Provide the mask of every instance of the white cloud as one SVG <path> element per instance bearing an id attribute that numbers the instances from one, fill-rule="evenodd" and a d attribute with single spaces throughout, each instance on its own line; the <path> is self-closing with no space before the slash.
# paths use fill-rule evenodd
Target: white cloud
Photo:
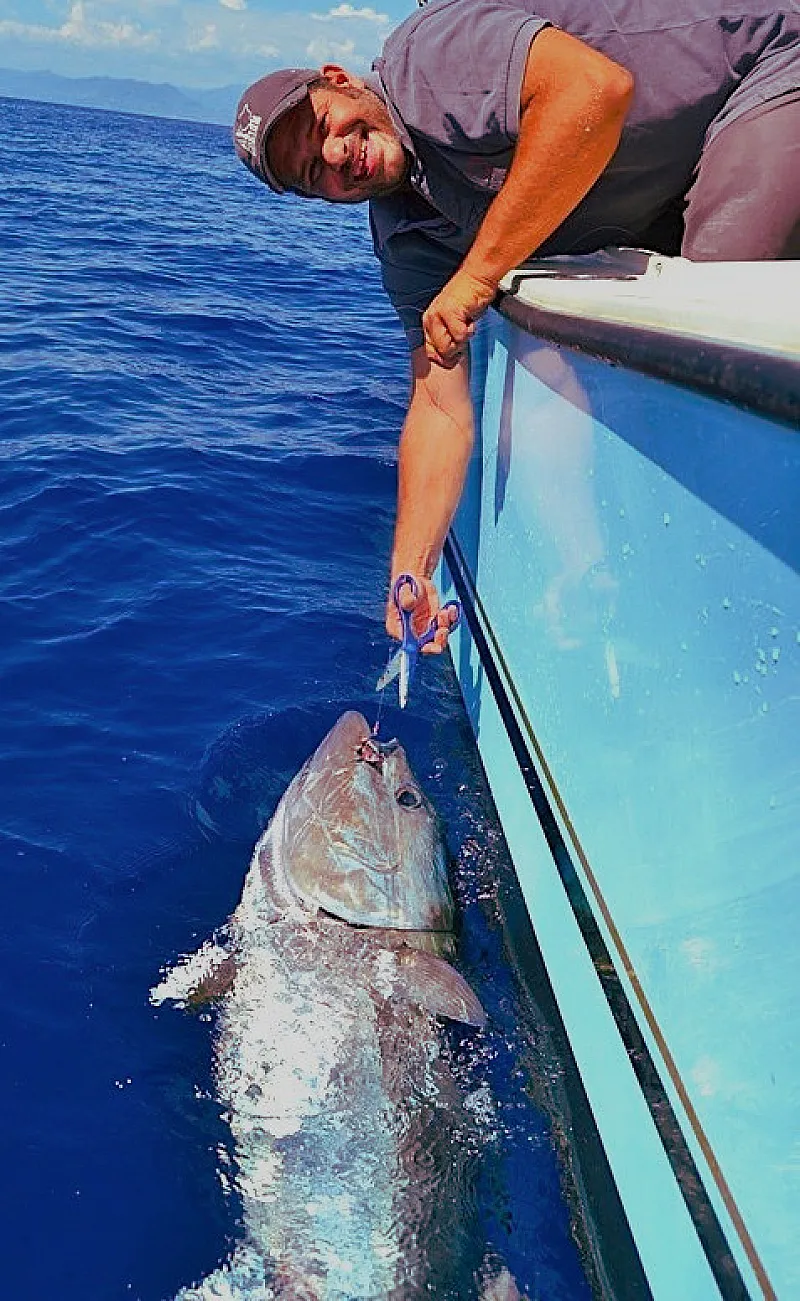
<path id="1" fill-rule="evenodd" d="M 0 0 L 0 63 L 47 67 L 63 75 L 82 76 L 93 74 L 131 77 L 188 86 L 217 86 L 227 83 L 247 84 L 273 67 L 338 62 L 356 72 L 367 71 L 392 23 L 377 7 L 360 5 L 358 0 L 321 0 L 329 8 L 318 15 L 283 7 L 283 1 L 247 0 L 45 0 L 51 18 L 39 18 L 29 0 Z"/>
<path id="2" fill-rule="evenodd" d="M 380 13 L 370 7 L 356 8 L 348 3 L 343 3 L 323 14 L 313 13 L 312 17 L 318 21 L 325 22 L 339 19 L 350 20 L 354 19 L 374 23 L 383 26 L 389 23 L 389 16 L 384 13 Z"/>
<path id="3" fill-rule="evenodd" d="M 139 26 L 128 21 L 112 22 L 94 19 L 87 13 L 87 7 L 83 0 L 74 0 L 66 20 L 59 28 L 52 28 L 42 25 L 26 24 L 11 20 L 0 21 L 0 36 L 13 36 L 28 40 L 70 44 L 85 47 L 131 47 L 140 48 L 152 45 L 156 39 L 156 33 L 143 31 Z"/>
<path id="4" fill-rule="evenodd" d="M 196 52 L 219 48 L 219 36 L 215 23 L 209 23 L 200 29 L 196 29 L 189 33 L 186 47 L 189 52 Z"/>
<path id="5" fill-rule="evenodd" d="M 346 59 L 353 55 L 355 48 L 354 42 L 350 40 L 339 42 L 326 39 L 314 39 L 306 47 L 306 55 L 313 61 L 320 64 L 331 61 L 337 61 L 341 59 Z"/>

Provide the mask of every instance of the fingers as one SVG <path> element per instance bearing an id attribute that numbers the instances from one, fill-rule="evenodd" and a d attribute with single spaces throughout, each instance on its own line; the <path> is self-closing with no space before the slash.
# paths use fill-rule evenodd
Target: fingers
<path id="1" fill-rule="evenodd" d="M 493 300 L 497 287 L 494 281 L 473 275 L 462 266 L 435 297 L 422 317 L 426 355 L 430 361 L 451 370 L 467 349 L 469 342 L 475 333 L 477 321 Z"/>
<path id="2" fill-rule="evenodd" d="M 402 639 L 402 629 L 399 617 L 393 603 L 390 602 L 386 610 L 385 625 L 386 631 L 390 637 L 398 641 Z"/>
<path id="3" fill-rule="evenodd" d="M 421 647 L 423 654 L 439 654 L 446 648 L 449 630 L 453 621 L 453 609 L 441 610 L 438 591 L 431 580 L 415 573 L 414 577 L 419 593 L 414 598 L 410 583 L 402 586 L 397 596 L 404 611 L 412 611 L 412 630 L 418 637 L 423 635 L 435 619 L 437 627 L 433 640 Z M 386 609 L 386 630 L 396 640 L 402 640 L 402 626 L 392 595 L 395 580 L 394 575 L 390 584 L 390 594 Z"/>
<path id="4" fill-rule="evenodd" d="M 451 607 L 438 611 L 436 616 L 437 628 L 433 641 L 422 648 L 424 653 L 440 654 L 445 650 L 448 644 L 449 633 L 458 621 L 458 616 Z"/>
<path id="5" fill-rule="evenodd" d="M 400 589 L 398 596 L 401 606 L 404 611 L 412 611 L 423 602 L 425 592 L 416 578 L 418 593 L 415 597 L 411 583 L 405 583 Z"/>
<path id="6" fill-rule="evenodd" d="M 419 635 L 418 623 L 423 623 L 426 627 L 434 609 L 438 607 L 438 599 L 432 609 L 426 590 L 427 581 L 416 575 L 409 575 L 416 584 L 417 595 L 415 597 L 412 585 L 409 581 L 401 585 L 396 596 L 404 612 L 412 612 L 412 629 Z M 397 640 L 401 640 L 403 635 L 401 620 L 395 604 L 394 597 L 396 578 L 393 574 L 390 584 L 390 589 L 386 607 L 385 627 L 390 636 Z"/>
<path id="7" fill-rule="evenodd" d="M 476 328 L 475 323 L 464 319 L 456 313 L 439 308 L 434 303 L 423 316 L 423 324 L 426 354 L 431 361 L 448 369 L 452 369 L 466 350 Z"/>
<path id="8" fill-rule="evenodd" d="M 421 637 L 435 621 L 436 626 L 433 639 L 420 647 L 422 654 L 440 654 L 447 648 L 449 633 L 459 620 L 459 613 L 452 602 L 441 609 L 439 595 L 435 585 L 430 579 L 413 574 L 419 594 L 414 597 L 410 584 L 404 584 L 397 595 L 403 610 L 412 611 L 412 629 L 417 637 Z M 402 640 L 403 632 L 400 618 L 394 603 L 393 595 L 395 578 L 393 575 L 390 585 L 390 593 L 386 609 L 386 630 L 394 640 Z"/>
<path id="9" fill-rule="evenodd" d="M 431 617 L 438 608 L 438 597 L 433 586 L 428 580 L 417 575 L 412 575 L 417 587 L 417 595 L 415 596 L 411 583 L 403 583 L 398 592 L 398 600 L 403 611 L 412 612 L 412 629 L 418 635 L 427 627 Z M 401 640 L 403 635 L 401 620 L 395 604 L 394 595 L 396 576 L 393 575 L 390 582 L 390 591 L 386 607 L 386 627 L 388 634 L 397 640 Z"/>

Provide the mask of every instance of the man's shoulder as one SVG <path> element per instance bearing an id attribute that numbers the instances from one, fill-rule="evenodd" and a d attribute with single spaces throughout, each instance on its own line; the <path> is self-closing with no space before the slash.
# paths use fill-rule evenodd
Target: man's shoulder
<path id="1" fill-rule="evenodd" d="M 424 56 L 431 47 L 430 42 L 435 46 L 445 32 L 457 31 L 478 21 L 482 14 L 496 12 L 535 17 L 541 13 L 537 0 L 430 0 L 420 7 L 393 30 L 384 43 L 381 56 L 372 65 L 378 72 L 384 63 L 404 57 L 404 53 L 412 44 Z"/>
<path id="2" fill-rule="evenodd" d="M 458 6 L 462 7 L 467 3 L 472 3 L 472 0 L 429 0 L 421 5 L 392 31 L 384 43 L 383 53 L 390 52 L 396 47 L 401 46 L 413 38 L 418 29 L 437 25 L 450 19 L 452 10 Z"/>
<path id="3" fill-rule="evenodd" d="M 389 44 L 404 40 L 413 34 L 418 28 L 430 23 L 433 17 L 434 23 L 442 15 L 457 5 L 464 5 L 465 0 L 428 0 L 427 3 L 418 4 L 418 7 L 391 32 L 384 45 L 384 50 Z"/>
<path id="4" fill-rule="evenodd" d="M 426 144 L 449 155 L 499 153 L 512 149 L 518 135 L 520 87 L 532 39 L 549 22 L 534 10 L 538 0 L 435 0 L 410 18 L 389 37 L 373 66 L 386 104 L 412 138 L 417 149 Z"/>

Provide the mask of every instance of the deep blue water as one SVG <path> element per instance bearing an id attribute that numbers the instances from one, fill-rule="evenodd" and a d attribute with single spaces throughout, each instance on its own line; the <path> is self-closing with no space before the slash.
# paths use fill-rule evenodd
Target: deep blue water
<path id="1" fill-rule="evenodd" d="M 211 1095 L 209 1022 L 149 1007 L 148 992 L 163 964 L 207 936 L 235 904 L 254 839 L 290 776 L 341 710 L 355 705 L 375 717 L 374 682 L 388 654 L 381 613 L 393 514 L 395 450 L 406 396 L 405 343 L 379 288 L 363 212 L 274 199 L 237 165 L 224 129 L 0 99 L 0 637 L 1 1093 L 3 1160 L 2 1295 L 18 1301 L 163 1301 L 223 1259 L 237 1235 L 237 1203 L 218 1178 L 225 1129 Z M 498 1138 L 488 1157 L 482 1192 L 487 1237 L 533 1298 L 583 1298 L 589 1295 L 570 1230 L 549 1123 L 530 1100 L 530 1063 L 537 1070 L 537 1027 L 524 1019 L 515 982 L 503 959 L 491 888 L 503 854 L 449 667 L 427 662 L 405 715 L 388 706 L 381 735 L 398 734 L 448 826 L 465 918 L 464 965 L 492 1016 L 491 1030 L 458 1049 L 473 1084 L 493 1090 Z"/>

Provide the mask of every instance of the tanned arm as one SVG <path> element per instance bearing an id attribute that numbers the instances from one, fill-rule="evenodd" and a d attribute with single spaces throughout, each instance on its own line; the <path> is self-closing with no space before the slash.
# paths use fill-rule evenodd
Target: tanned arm
<path id="1" fill-rule="evenodd" d="M 633 78 L 628 71 L 584 43 L 555 28 L 545 28 L 534 39 L 529 52 L 520 100 L 520 131 L 512 162 L 503 186 L 492 203 L 461 267 L 433 302 L 423 318 L 427 356 L 441 367 L 454 365 L 474 330 L 474 322 L 493 300 L 500 279 L 539 247 L 586 195 L 615 153 L 633 93 Z"/>
<path id="2" fill-rule="evenodd" d="M 439 597 L 431 580 L 451 521 L 460 499 L 473 442 L 473 414 L 467 360 L 463 355 L 450 370 L 431 364 L 422 346 L 412 352 L 412 394 L 399 446 L 397 517 L 391 563 L 391 581 L 404 571 L 413 574 L 420 588 L 420 597 L 414 608 L 414 631 L 422 632 L 439 609 Z M 449 621 L 444 615 L 435 640 L 424 651 L 440 652 L 446 644 Z M 387 608 L 387 631 L 397 638 L 401 633 L 398 616 L 390 599 Z"/>

